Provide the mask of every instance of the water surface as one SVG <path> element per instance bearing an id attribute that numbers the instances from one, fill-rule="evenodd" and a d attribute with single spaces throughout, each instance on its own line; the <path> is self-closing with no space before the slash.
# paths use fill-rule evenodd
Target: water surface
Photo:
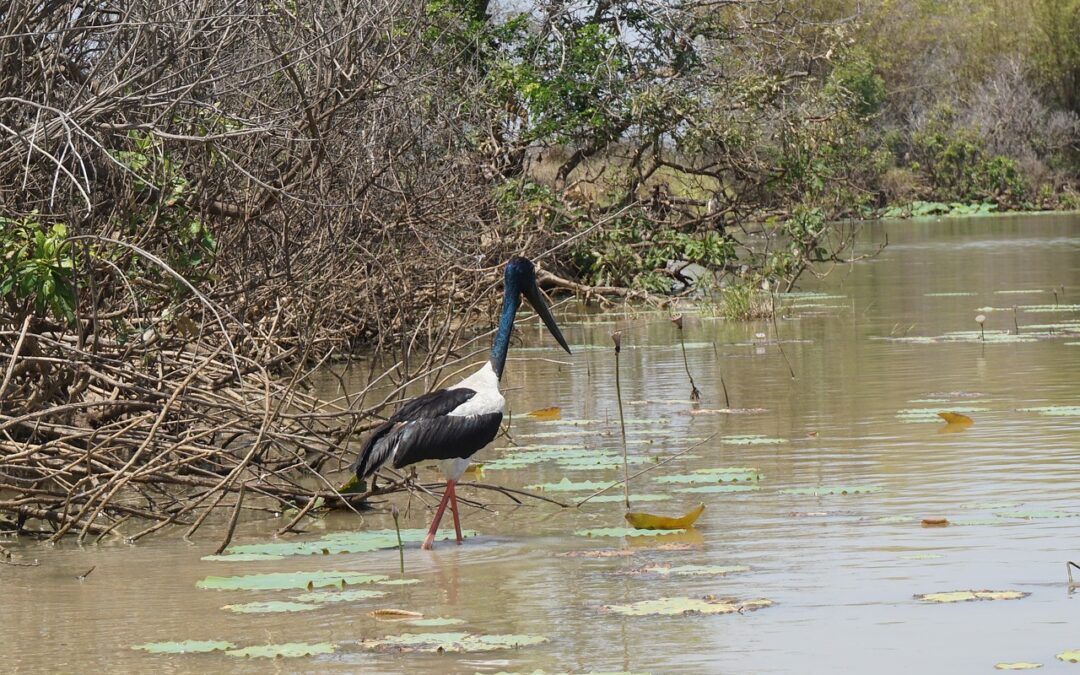
<path id="1" fill-rule="evenodd" d="M 137 544 L 86 546 L 2 542 L 39 567 L 0 567 L 4 596 L 0 634 L 8 647 L 3 669 L 18 672 L 150 671 L 175 672 L 533 672 L 621 671 L 671 673 L 989 672 L 998 662 L 1031 661 L 1067 671 L 1053 655 L 1080 646 L 1075 601 L 1067 592 L 1064 562 L 1080 556 L 1080 416 L 1050 416 L 1021 409 L 1078 404 L 1080 384 L 1080 311 L 1052 308 L 1080 302 L 1080 217 L 1042 216 L 903 222 L 866 228 L 868 248 L 888 229 L 890 246 L 876 259 L 837 268 L 804 288 L 822 295 L 791 299 L 775 330 L 771 323 L 735 324 L 690 310 L 685 331 L 688 362 L 704 400 L 692 405 L 676 330 L 662 313 L 603 314 L 568 309 L 560 319 L 575 354 L 567 357 L 532 322 L 522 331 L 526 347 L 512 351 L 505 384 L 514 415 L 510 433 L 479 458 L 489 463 L 542 445 L 615 450 L 619 447 L 610 331 L 623 330 L 622 381 L 633 457 L 664 458 L 716 433 L 715 439 L 634 481 L 632 493 L 670 496 L 634 508 L 677 516 L 702 500 L 708 507 L 694 531 L 661 540 L 576 536 L 578 529 L 623 526 L 620 503 L 596 503 L 571 511 L 528 500 L 521 507 L 495 493 L 461 487 L 460 494 L 485 501 L 490 511 L 464 508 L 463 525 L 480 533 L 460 546 L 443 542 L 432 553 L 406 548 L 406 576 L 419 584 L 383 587 L 386 597 L 320 606 L 316 611 L 251 615 L 223 611 L 224 604 L 288 598 L 303 591 L 218 591 L 195 589 L 204 576 L 328 569 L 399 576 L 397 550 L 239 562 L 204 562 L 221 532 L 203 532 L 193 545 L 170 535 Z M 547 642 L 514 650 L 462 654 L 370 653 L 349 645 L 357 640 L 435 631 L 543 636 Z M 224 639 L 241 646 L 287 642 L 336 643 L 335 654 L 269 661 L 212 654 L 153 655 L 129 649 L 134 644 L 180 639 Z M 768 598 L 774 605 L 742 615 L 620 616 L 604 606 L 665 597 Z M 549 460 L 512 469 L 486 468 L 482 481 L 516 487 L 552 482 L 617 479 L 622 469 L 581 470 Z M 658 477 L 721 467 L 754 467 L 762 476 L 751 491 L 701 494 L 674 491 L 698 484 L 658 483 Z M 929 605 L 913 595 L 964 589 L 1018 590 L 1031 594 L 1022 600 Z M 307 540 L 330 532 L 393 527 L 388 515 L 339 513 L 311 523 Z M 699 577 L 625 574 L 647 565 L 747 565 L 749 572 Z M 389 606 L 466 622 L 437 628 L 376 621 L 367 612 Z M 902 412 L 969 409 L 975 424 L 960 433 L 939 433 L 944 424 Z M 282 522 L 243 524 L 234 544 L 266 542 Z M 431 512 L 398 495 L 406 527 L 423 528 Z M 868 488 L 872 492 L 818 496 L 783 491 L 824 487 Z M 562 421 L 538 423 L 522 413 L 553 405 L 562 407 Z M 756 414 L 708 413 L 723 406 L 722 374 L 734 408 L 764 408 Z M 571 557 L 560 553 L 633 548 L 634 554 L 617 557 Z M 989 342 L 948 333 L 979 330 L 974 316 L 985 313 Z M 949 527 L 925 528 L 920 519 L 948 517 Z M 571 503 L 589 492 L 547 492 Z M 750 435 L 772 439 L 749 445 L 737 440 Z M 1013 306 L 1023 342 L 1014 341 Z"/>

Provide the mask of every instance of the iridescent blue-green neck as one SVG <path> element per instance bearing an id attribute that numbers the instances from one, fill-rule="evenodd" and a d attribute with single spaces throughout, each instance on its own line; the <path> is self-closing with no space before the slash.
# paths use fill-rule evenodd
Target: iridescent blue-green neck
<path id="1" fill-rule="evenodd" d="M 503 305 L 496 334 L 492 348 L 490 361 L 497 376 L 501 379 L 503 372 L 507 355 L 515 317 L 521 303 L 520 293 L 516 283 L 510 277 L 505 284 Z"/>

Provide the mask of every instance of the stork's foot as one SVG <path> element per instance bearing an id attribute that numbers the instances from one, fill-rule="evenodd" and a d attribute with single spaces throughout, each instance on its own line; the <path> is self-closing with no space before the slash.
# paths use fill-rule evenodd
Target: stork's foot
<path id="1" fill-rule="evenodd" d="M 425 539 L 421 547 L 422 550 L 431 550 L 441 519 L 450 500 L 453 496 L 453 481 L 448 481 L 446 489 L 435 514 L 433 521 Z"/>

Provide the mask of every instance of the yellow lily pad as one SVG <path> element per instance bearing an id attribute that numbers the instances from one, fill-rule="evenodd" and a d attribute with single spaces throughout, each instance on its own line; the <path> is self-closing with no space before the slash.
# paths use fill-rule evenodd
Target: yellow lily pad
<path id="1" fill-rule="evenodd" d="M 604 605 L 605 610 L 628 616 L 714 614 L 744 613 L 773 605 L 772 601 L 765 599 L 755 599 L 744 601 L 732 599 L 695 598 L 683 597 L 671 597 L 652 600 L 648 600 L 622 605 Z"/>
<path id="2" fill-rule="evenodd" d="M 926 602 L 937 603 L 948 603 L 974 601 L 1007 600 L 1023 599 L 1031 593 L 1011 590 L 1000 591 L 986 590 L 964 590 L 960 591 L 942 592 L 914 595 L 916 599 Z"/>

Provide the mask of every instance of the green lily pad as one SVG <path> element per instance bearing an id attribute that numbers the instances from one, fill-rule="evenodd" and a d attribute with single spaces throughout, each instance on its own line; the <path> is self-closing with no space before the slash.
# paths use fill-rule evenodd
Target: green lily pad
<path id="1" fill-rule="evenodd" d="M 824 486 L 822 487 L 790 488 L 779 490 L 779 494 L 792 495 L 803 495 L 816 496 L 839 495 L 862 494 L 874 493 L 882 491 L 882 487 L 872 486 Z"/>
<path id="2" fill-rule="evenodd" d="M 423 627 L 433 627 L 453 625 L 458 625 L 466 623 L 465 619 L 444 617 L 426 618 L 413 620 L 405 622 L 409 625 Z"/>
<path id="3" fill-rule="evenodd" d="M 1046 406 L 1040 407 L 1021 408 L 1017 410 L 1020 412 L 1032 412 L 1047 416 L 1065 416 L 1069 417 L 1076 416 L 1080 416 L 1080 406 Z"/>
<path id="4" fill-rule="evenodd" d="M 263 601 L 246 603 L 225 605 L 222 609 L 238 613 L 252 614 L 257 613 L 269 613 L 292 612 L 310 611 L 318 608 L 318 605 L 299 602 L 277 601 Z"/>
<path id="5" fill-rule="evenodd" d="M 1048 292 L 1044 289 L 1011 289 L 1009 290 L 1002 290 L 994 291 L 995 294 L 1003 295 L 1024 294 L 1039 294 Z"/>
<path id="6" fill-rule="evenodd" d="M 1056 658 L 1062 661 L 1073 663 L 1080 662 L 1080 650 L 1069 650 L 1056 654 Z"/>
<path id="7" fill-rule="evenodd" d="M 596 491 L 614 486 L 617 483 L 613 481 L 570 481 L 569 478 L 564 478 L 556 483 L 549 483 L 529 485 L 524 489 L 553 492 Z"/>
<path id="8" fill-rule="evenodd" d="M 593 537 L 627 537 L 658 536 L 685 532 L 685 529 L 660 530 L 641 529 L 625 527 L 613 527 L 609 528 L 602 528 L 586 529 L 575 531 L 574 534 L 578 536 Z"/>
<path id="9" fill-rule="evenodd" d="M 1080 311 L 1080 305 L 1074 304 L 1041 304 L 1037 305 L 1024 305 L 1017 308 L 1025 312 L 1039 313 L 1058 312 L 1075 312 Z"/>
<path id="10" fill-rule="evenodd" d="M 389 579 L 385 575 L 330 571 L 331 572 L 316 571 L 318 572 L 285 572 L 226 577 L 209 576 L 196 583 L 197 588 L 228 590 L 269 590 L 308 589 L 318 587 L 364 584 Z"/>
<path id="11" fill-rule="evenodd" d="M 950 526 L 991 526 L 1004 524 L 1002 520 L 993 518 L 954 518 L 949 520 Z"/>
<path id="12" fill-rule="evenodd" d="M 1021 505 L 1020 503 L 1010 502 L 968 502 L 960 505 L 960 508 L 976 510 L 989 510 L 1012 509 L 1018 509 Z"/>
<path id="13" fill-rule="evenodd" d="M 648 600 L 622 605 L 605 605 L 605 610 L 628 616 L 708 614 L 718 614 L 741 613 L 771 606 L 773 602 L 764 598 L 744 601 L 730 600 L 718 600 L 684 597 L 669 597 L 652 600 Z"/>
<path id="14" fill-rule="evenodd" d="M 915 599 L 926 602 L 937 603 L 949 603 L 975 601 L 1013 600 L 1027 597 L 1031 593 L 1018 591 L 965 590 L 965 591 L 942 592 L 914 595 Z"/>
<path id="15" fill-rule="evenodd" d="M 937 414 L 943 411 L 939 406 L 934 408 L 922 408 L 901 410 L 896 413 L 896 417 L 904 421 L 909 422 L 939 423 L 943 421 Z M 967 414 L 987 411 L 988 409 L 984 407 L 960 406 L 948 406 L 948 412 Z"/>
<path id="16" fill-rule="evenodd" d="M 672 492 L 697 494 L 704 493 L 724 493 L 747 492 L 760 490 L 760 487 L 756 485 L 742 485 L 720 484 L 708 485 L 678 488 L 674 489 Z"/>
<path id="17" fill-rule="evenodd" d="M 191 640 L 184 641 L 148 643 L 132 646 L 132 649 L 145 651 L 150 653 L 167 654 L 202 653 L 232 649 L 237 646 L 231 642 L 215 640 L 201 641 Z"/>
<path id="18" fill-rule="evenodd" d="M 682 474 L 664 475 L 653 478 L 654 482 L 663 483 L 732 483 L 757 481 L 762 477 L 758 469 L 739 467 L 728 467 L 716 469 L 701 469 L 688 474 Z"/>
<path id="19" fill-rule="evenodd" d="M 879 517 L 874 521 L 881 524 L 891 524 L 908 523 L 916 521 L 915 517 L 903 515 L 897 515 L 895 516 L 891 516 Z"/>
<path id="20" fill-rule="evenodd" d="M 1033 662 L 1021 662 L 1003 663 L 1005 662 L 995 664 L 995 669 L 1002 670 L 1025 670 L 1043 668 L 1042 664 Z"/>
<path id="21" fill-rule="evenodd" d="M 205 561 L 240 562 L 251 562 L 275 560 L 281 560 L 285 557 L 280 555 L 257 553 L 237 553 L 239 554 L 211 555 L 203 556 L 200 560 Z"/>
<path id="22" fill-rule="evenodd" d="M 1049 510 L 1037 511 L 1011 510 L 1013 511 L 1000 511 L 995 513 L 996 516 L 1003 518 L 1034 519 L 1049 519 L 1070 518 L 1080 516 L 1080 512 L 1069 512 Z"/>
<path id="23" fill-rule="evenodd" d="M 248 658 L 292 658 L 333 653 L 336 648 L 334 644 L 328 643 L 284 643 L 278 644 L 261 645 L 232 650 L 225 652 L 230 656 Z"/>
<path id="24" fill-rule="evenodd" d="M 217 557 L 215 560 L 232 560 L 234 555 L 245 555 L 270 556 L 317 555 L 369 552 L 377 550 L 397 548 L 398 544 L 397 533 L 392 528 L 382 530 L 335 532 L 314 540 L 235 545 L 226 549 L 227 555 Z M 428 531 L 421 529 L 406 529 L 401 531 L 402 543 L 413 543 L 422 542 Z M 443 531 L 436 535 L 437 541 L 455 537 L 453 532 Z M 476 531 L 464 531 L 463 536 L 467 537 L 476 536 Z"/>
<path id="25" fill-rule="evenodd" d="M 760 435 L 742 435 L 738 436 L 729 436 L 720 438 L 720 442 L 727 445 L 771 445 L 787 443 L 787 439 L 772 438 Z"/>
<path id="26" fill-rule="evenodd" d="M 379 585 L 390 585 L 394 586 L 399 585 L 411 585 L 415 584 L 420 583 L 420 579 L 393 579 L 391 580 L 381 581 L 375 582 Z"/>
<path id="27" fill-rule="evenodd" d="M 388 592 L 369 590 L 347 590 L 345 591 L 315 591 L 302 594 L 293 597 L 294 600 L 304 603 L 311 603 L 320 604 L 325 603 L 348 602 L 385 596 Z"/>
<path id="28" fill-rule="evenodd" d="M 978 294 L 972 292 L 938 292 L 936 293 L 925 293 L 923 297 L 959 297 L 974 296 Z"/>
<path id="29" fill-rule="evenodd" d="M 363 649 L 375 651 L 436 652 L 478 652 L 509 649 L 540 644 L 547 642 L 547 638 L 541 636 L 508 634 L 504 635 L 479 635 L 460 632 L 454 633 L 426 633 L 414 634 L 408 633 L 377 639 L 361 640 L 358 645 Z"/>
<path id="30" fill-rule="evenodd" d="M 750 567 L 743 565 L 681 565 L 675 566 L 659 565 L 650 565 L 630 571 L 630 574 L 651 574 L 663 576 L 725 576 L 730 574 L 750 571 Z"/>
<path id="31" fill-rule="evenodd" d="M 944 555 L 933 553 L 918 553 L 914 554 L 908 554 L 899 556 L 901 559 L 914 560 L 920 560 L 935 559 L 942 558 Z"/>
<path id="32" fill-rule="evenodd" d="M 670 500 L 672 496 L 665 494 L 643 494 L 641 495 L 631 495 L 630 499 L 632 503 L 641 502 L 653 502 Z M 620 494 L 603 494 L 592 498 L 588 503 L 601 503 L 624 502 L 624 495 Z"/>

